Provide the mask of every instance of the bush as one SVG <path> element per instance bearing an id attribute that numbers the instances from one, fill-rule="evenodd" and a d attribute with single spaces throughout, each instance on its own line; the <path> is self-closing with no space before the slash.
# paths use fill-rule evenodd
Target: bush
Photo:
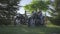
<path id="1" fill-rule="evenodd" d="M 59 25 L 60 27 L 60 19 L 58 18 L 53 19 L 55 18 L 49 18 L 49 20 L 50 20 L 52 24 L 57 25 Z"/>
<path id="2" fill-rule="evenodd" d="M 10 25 L 11 23 L 11 21 L 6 19 L 0 19 L 0 25 Z"/>

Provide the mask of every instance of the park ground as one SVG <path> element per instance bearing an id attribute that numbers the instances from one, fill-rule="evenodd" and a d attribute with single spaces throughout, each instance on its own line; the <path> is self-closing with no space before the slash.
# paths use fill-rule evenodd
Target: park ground
<path id="1" fill-rule="evenodd" d="M 33 27 L 29 27 L 26 25 L 14 26 L 10 25 L 12 26 L 0 26 L 0 34 L 60 34 L 60 26 L 58 26 L 49 24 L 45 26 Z"/>

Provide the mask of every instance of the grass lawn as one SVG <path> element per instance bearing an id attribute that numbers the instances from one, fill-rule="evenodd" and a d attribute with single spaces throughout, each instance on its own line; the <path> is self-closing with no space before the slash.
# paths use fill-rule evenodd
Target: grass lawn
<path id="1" fill-rule="evenodd" d="M 27 27 L 26 25 L 23 25 L 19 26 L 3 26 L 1 27 L 0 25 L 0 34 L 60 34 L 60 26 L 52 26 L 54 27 L 50 26 L 45 26 L 41 27 L 43 26 L 35 27 Z"/>

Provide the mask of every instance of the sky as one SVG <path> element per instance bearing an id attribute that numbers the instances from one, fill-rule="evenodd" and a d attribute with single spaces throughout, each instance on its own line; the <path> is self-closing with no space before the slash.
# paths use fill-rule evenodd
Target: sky
<path id="1" fill-rule="evenodd" d="M 19 4 L 20 6 L 24 6 L 30 3 L 31 3 L 32 0 L 21 0 Z M 20 7 L 18 11 L 18 13 L 24 14 L 25 12 L 24 8 L 22 7 Z"/>

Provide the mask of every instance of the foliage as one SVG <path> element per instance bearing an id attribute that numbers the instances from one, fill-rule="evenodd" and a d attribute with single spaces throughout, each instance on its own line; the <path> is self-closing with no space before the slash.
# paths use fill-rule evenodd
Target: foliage
<path id="1" fill-rule="evenodd" d="M 11 24 L 12 19 L 16 13 L 16 10 L 18 10 L 18 6 L 19 0 L 0 0 L 0 23 L 2 23 L 3 25 L 3 23 L 7 24 L 7 23 Z"/>
<path id="2" fill-rule="evenodd" d="M 25 6 L 25 10 L 33 11 L 38 9 L 46 11 L 48 9 L 48 5 L 51 3 L 48 1 L 36 0 L 35 1 L 33 0 L 31 3 L 31 4 Z"/>
<path id="3" fill-rule="evenodd" d="M 53 12 L 51 12 L 57 14 L 55 15 L 49 19 L 52 23 L 56 25 L 60 25 L 60 7 L 59 9 L 60 5 L 60 2 L 59 4 L 60 0 L 55 0 L 55 10 L 57 11 Z M 52 15 L 54 14 L 50 14 Z"/>

